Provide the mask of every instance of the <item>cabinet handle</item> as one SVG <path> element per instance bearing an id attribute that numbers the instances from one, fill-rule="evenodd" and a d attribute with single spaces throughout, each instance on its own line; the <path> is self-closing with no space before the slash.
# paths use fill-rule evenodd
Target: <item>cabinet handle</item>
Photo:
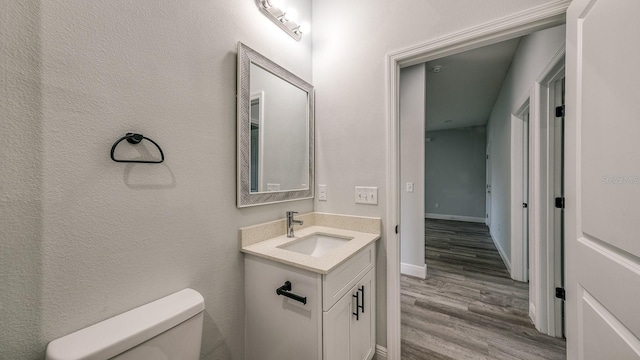
<path id="1" fill-rule="evenodd" d="M 351 314 L 356 316 L 356 320 L 359 321 L 359 314 L 358 310 L 359 306 L 359 292 L 357 292 L 351 296 L 356 299 L 356 311 Z"/>
<path id="2" fill-rule="evenodd" d="M 276 294 L 279 295 L 287 297 L 300 302 L 306 305 L 307 299 L 308 298 L 304 297 L 288 292 L 292 289 L 292 285 L 290 281 L 286 281 L 283 286 L 282 286 L 277 289 L 276 290 Z"/>
<path id="3" fill-rule="evenodd" d="M 364 289 L 364 285 L 357 290 L 360 291 L 362 294 L 362 305 L 358 305 L 358 306 L 361 310 L 363 314 L 365 310 L 365 302 Z"/>

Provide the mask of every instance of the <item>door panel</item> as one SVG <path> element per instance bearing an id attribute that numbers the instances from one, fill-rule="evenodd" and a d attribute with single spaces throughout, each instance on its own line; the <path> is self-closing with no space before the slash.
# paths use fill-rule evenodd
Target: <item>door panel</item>
<path id="1" fill-rule="evenodd" d="M 321 344 L 322 334 L 322 303 L 320 274 L 301 269 L 248 254 L 244 254 L 245 272 L 245 328 L 246 360 L 320 359 L 322 352 Z M 277 295 L 275 290 L 286 282 L 290 281 L 292 285 L 292 292 L 307 298 L 307 303 L 303 304 L 287 297 Z"/>
<path id="2" fill-rule="evenodd" d="M 598 241 L 587 238 L 579 239 L 577 256 L 587 265 L 582 272 L 580 285 L 589 290 L 592 295 L 607 307 L 608 311 L 624 321 L 626 327 L 636 334 L 640 334 L 640 311 L 636 308 L 640 302 L 640 267 L 632 261 L 615 253 Z"/>
<path id="3" fill-rule="evenodd" d="M 367 360 L 372 358 L 375 350 L 375 303 L 374 305 L 375 293 L 374 269 L 370 270 L 356 286 L 353 290 L 361 289 L 365 291 L 360 291 L 360 296 L 364 296 L 364 299 L 359 300 L 364 306 L 364 310 L 360 309 L 356 307 L 355 311 L 359 311 L 359 317 L 351 316 L 351 360 Z"/>
<path id="4" fill-rule="evenodd" d="M 640 122 L 638 118 L 640 111 L 640 103 L 638 93 L 638 79 L 628 75 L 637 71 L 638 63 L 637 49 L 640 33 L 637 16 L 626 16 L 618 2 L 614 5 L 601 0 L 595 2 L 583 16 L 582 53 L 583 58 L 582 85 L 583 96 L 582 107 L 582 136 L 583 148 L 582 166 L 583 232 L 633 254 L 640 255 L 640 242 L 638 238 L 640 227 L 638 204 L 630 199 L 640 199 L 640 174 L 638 170 L 640 150 Z M 636 15 L 640 12 L 640 2 L 627 0 L 619 3 L 629 3 Z"/>
<path id="5" fill-rule="evenodd" d="M 640 348 L 640 344 L 637 338 L 624 327 L 607 309 L 585 290 L 581 288 L 581 318 L 583 319 L 584 339 L 585 337 L 584 350 L 580 358 L 587 360 L 600 360 L 604 359 L 629 360 L 637 359 L 637 352 Z"/>
<path id="6" fill-rule="evenodd" d="M 640 81 L 640 47 L 638 42 L 640 1 L 574 0 L 567 13 L 567 113 L 565 126 L 567 131 L 566 156 L 567 199 L 566 204 L 567 325 L 568 354 L 570 359 L 640 359 L 640 312 L 636 309 L 640 298 L 640 176 L 640 93 L 637 88 Z"/>
<path id="7" fill-rule="evenodd" d="M 347 293 L 328 311 L 323 312 L 323 360 L 350 360 L 350 320 L 354 306 L 354 302 L 351 294 Z"/>

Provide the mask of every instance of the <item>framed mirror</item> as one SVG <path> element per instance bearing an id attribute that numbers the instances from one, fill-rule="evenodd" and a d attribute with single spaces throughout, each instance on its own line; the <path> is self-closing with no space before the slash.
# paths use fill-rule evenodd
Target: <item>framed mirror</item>
<path id="1" fill-rule="evenodd" d="M 237 125 L 238 139 L 237 180 L 237 207 L 243 207 L 312 198 L 314 194 L 314 93 L 313 86 L 242 43 L 238 43 Z"/>

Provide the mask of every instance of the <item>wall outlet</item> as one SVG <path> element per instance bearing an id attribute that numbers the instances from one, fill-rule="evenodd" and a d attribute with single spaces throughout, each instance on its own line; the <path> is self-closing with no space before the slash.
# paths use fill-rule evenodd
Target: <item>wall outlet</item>
<path id="1" fill-rule="evenodd" d="M 410 193 L 413 192 L 414 188 L 414 183 L 412 182 L 407 182 L 406 185 L 406 192 Z"/>
<path id="2" fill-rule="evenodd" d="M 327 186 L 325 185 L 318 185 L 318 200 L 321 201 L 327 201 Z"/>
<path id="3" fill-rule="evenodd" d="M 435 203 L 435 208 L 438 208 L 439 207 L 439 203 Z"/>
<path id="4" fill-rule="evenodd" d="M 378 196 L 377 187 L 369 187 L 355 186 L 355 203 L 359 204 L 363 204 L 378 205 Z"/>

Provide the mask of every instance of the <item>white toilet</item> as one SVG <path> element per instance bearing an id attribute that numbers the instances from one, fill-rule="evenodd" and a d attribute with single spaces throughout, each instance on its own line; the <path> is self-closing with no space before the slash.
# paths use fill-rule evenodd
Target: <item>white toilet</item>
<path id="1" fill-rule="evenodd" d="M 105 360 L 109 359 L 126 360 L 198 360 L 200 356 L 204 303 L 204 299 L 196 290 L 185 289 L 175 293 L 55 340 L 48 344 L 45 360 Z"/>

